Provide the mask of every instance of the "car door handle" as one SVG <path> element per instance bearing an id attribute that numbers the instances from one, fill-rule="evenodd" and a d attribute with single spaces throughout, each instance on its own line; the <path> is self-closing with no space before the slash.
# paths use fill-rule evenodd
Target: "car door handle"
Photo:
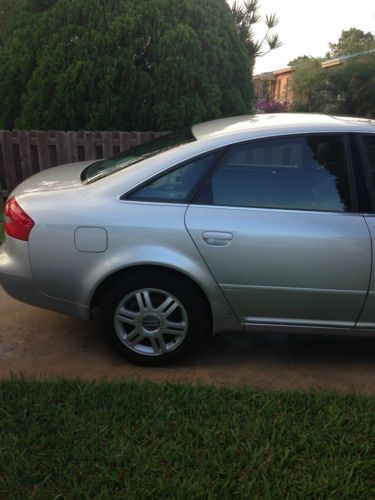
<path id="1" fill-rule="evenodd" d="M 203 232 L 202 235 L 203 239 L 208 245 L 217 246 L 225 246 L 229 244 L 232 240 L 233 238 L 233 234 L 228 232 Z"/>

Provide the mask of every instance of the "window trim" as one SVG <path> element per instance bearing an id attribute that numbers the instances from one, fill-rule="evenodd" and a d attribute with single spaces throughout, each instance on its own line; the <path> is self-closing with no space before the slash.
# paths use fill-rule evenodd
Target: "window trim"
<path id="1" fill-rule="evenodd" d="M 156 181 L 160 178 L 174 172 L 174 171 L 202 158 L 222 152 L 222 154 L 217 163 L 220 164 L 228 149 L 228 146 L 222 146 L 215 149 L 201 153 L 188 159 L 167 168 L 152 175 L 127 191 L 119 196 L 118 199 L 121 202 L 126 202 L 146 204 L 153 204 L 184 205 L 189 205 L 196 194 L 201 185 L 205 183 L 207 179 L 210 175 L 212 170 L 216 168 L 216 163 L 211 166 L 201 176 L 196 182 L 187 200 L 182 201 L 154 199 L 155 200 L 133 200 L 129 198 L 134 192 L 144 187 L 148 184 Z"/>
<path id="2" fill-rule="evenodd" d="M 371 209 L 370 213 L 373 214 L 375 213 L 375 185 L 374 181 L 372 177 L 371 170 L 365 143 L 364 137 L 372 137 L 375 141 L 375 134 L 367 133 L 356 133 L 355 136 L 356 142 L 359 152 L 361 163 L 361 167 L 365 177 L 365 182 L 369 199 L 370 199 Z"/>
<path id="3" fill-rule="evenodd" d="M 329 134 L 317 134 L 327 136 L 331 135 L 335 136 L 339 135 L 343 138 L 346 161 L 347 166 L 345 170 L 346 179 L 349 190 L 349 195 L 351 210 L 343 213 L 360 213 L 358 201 L 358 190 L 357 177 L 356 170 L 354 166 L 352 146 L 350 140 L 350 133 L 341 133 L 337 134 L 331 133 Z"/>
<path id="4" fill-rule="evenodd" d="M 354 214 L 359 213 L 356 192 L 356 186 L 355 175 L 353 170 L 353 166 L 351 150 L 348 133 L 338 132 L 306 132 L 308 133 L 284 134 L 249 140 L 231 144 L 226 153 L 221 159 L 206 180 L 200 187 L 196 194 L 189 204 L 205 207 L 234 208 L 268 210 L 281 210 L 305 212 L 312 212 L 346 214 Z M 219 169 L 227 156 L 231 154 L 232 150 L 236 147 L 257 142 L 263 142 L 283 139 L 306 138 L 310 136 L 330 137 L 342 137 L 346 161 L 345 175 L 348 191 L 349 200 L 351 209 L 347 211 L 328 210 L 316 209 L 269 207 L 228 205 L 206 204 L 196 201 L 201 193 L 212 180 L 212 179 Z"/>

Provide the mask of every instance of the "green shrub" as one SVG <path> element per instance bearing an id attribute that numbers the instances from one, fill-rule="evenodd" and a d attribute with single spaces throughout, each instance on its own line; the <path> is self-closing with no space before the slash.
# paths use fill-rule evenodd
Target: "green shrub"
<path id="1" fill-rule="evenodd" d="M 179 128 L 199 121 L 249 112 L 252 100 L 251 65 L 245 48 L 241 41 L 230 9 L 224 0 L 18 0 L 10 3 L 5 0 L 0 0 L 0 6 L 4 7 L 0 22 L 0 99 L 2 103 L 0 111 L 0 128 L 49 129 L 143 129 L 163 130 Z"/>

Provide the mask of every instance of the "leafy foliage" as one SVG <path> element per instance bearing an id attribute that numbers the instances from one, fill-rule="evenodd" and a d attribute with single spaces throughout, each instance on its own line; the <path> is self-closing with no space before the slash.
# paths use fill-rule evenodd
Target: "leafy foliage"
<path id="1" fill-rule="evenodd" d="M 329 58 L 354 55 L 354 57 L 344 58 L 337 65 L 322 67 L 323 58 L 315 58 L 304 55 L 296 58 L 289 63 L 293 70 L 292 86 L 293 100 L 292 111 L 320 112 L 368 117 L 375 117 L 375 37 L 371 32 L 365 33 L 361 29 L 352 28 L 347 31 L 343 30 L 338 42 L 329 44 L 331 51 L 327 54 Z"/>
<path id="2" fill-rule="evenodd" d="M 294 70 L 292 80 L 293 103 L 291 107 L 292 111 L 312 112 L 320 110 L 322 103 L 322 93 L 324 93 L 325 80 L 326 76 L 321 66 L 321 59 L 307 56 L 304 56 L 297 59 L 292 66 Z"/>
<path id="3" fill-rule="evenodd" d="M 375 118 L 375 55 L 370 55 L 353 59 L 349 61 L 344 65 L 327 73 L 326 98 L 326 111 L 333 113 L 344 114 Z"/>
<path id="4" fill-rule="evenodd" d="M 0 112 L 0 128 L 79 129 L 173 129 L 204 120 L 250 111 L 252 99 L 251 64 L 245 46 L 241 43 L 231 11 L 224 0 L 49 0 L 0 0 L 0 97 L 2 104 Z"/>
<path id="5" fill-rule="evenodd" d="M 259 0 L 246 0 L 242 3 L 240 3 L 236 0 L 232 6 L 232 12 L 238 31 L 240 39 L 243 44 L 247 49 L 250 60 L 254 62 L 256 57 L 263 56 L 272 50 L 279 48 L 282 44 L 278 34 L 270 34 L 270 31 L 278 25 L 279 21 L 275 13 L 266 15 L 264 21 L 267 29 L 263 39 L 256 41 L 254 39 L 253 26 L 261 20 Z"/>
<path id="6" fill-rule="evenodd" d="M 343 30 L 339 39 L 337 43 L 329 43 L 330 50 L 327 55 L 327 57 L 336 57 L 348 55 L 365 51 L 371 49 L 375 48 L 375 39 L 374 35 L 370 32 L 366 33 L 359 29 L 355 28 L 351 28 L 348 30 Z"/>
<path id="7" fill-rule="evenodd" d="M 369 117 L 375 117 L 375 55 L 371 54 L 366 56 L 356 57 L 335 68 L 322 69 L 320 59 L 310 58 L 294 66 L 294 71 L 292 83 L 292 89 L 294 97 L 292 108 L 293 111 L 319 112 Z"/>
<path id="8" fill-rule="evenodd" d="M 311 58 L 310 56 L 304 55 L 303 56 L 299 56 L 288 63 L 288 66 L 293 67 L 294 67 L 302 63 L 308 63 Z"/>

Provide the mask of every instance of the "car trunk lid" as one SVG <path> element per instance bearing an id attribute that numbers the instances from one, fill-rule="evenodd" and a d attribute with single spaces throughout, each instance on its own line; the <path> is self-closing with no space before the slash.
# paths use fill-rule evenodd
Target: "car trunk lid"
<path id="1" fill-rule="evenodd" d="M 47 169 L 31 176 L 20 184 L 13 190 L 12 195 L 18 195 L 26 193 L 47 191 L 78 187 L 82 187 L 81 174 L 84 169 L 89 165 L 93 163 L 93 159 L 88 161 L 80 162 L 71 164 L 67 164 Z"/>

